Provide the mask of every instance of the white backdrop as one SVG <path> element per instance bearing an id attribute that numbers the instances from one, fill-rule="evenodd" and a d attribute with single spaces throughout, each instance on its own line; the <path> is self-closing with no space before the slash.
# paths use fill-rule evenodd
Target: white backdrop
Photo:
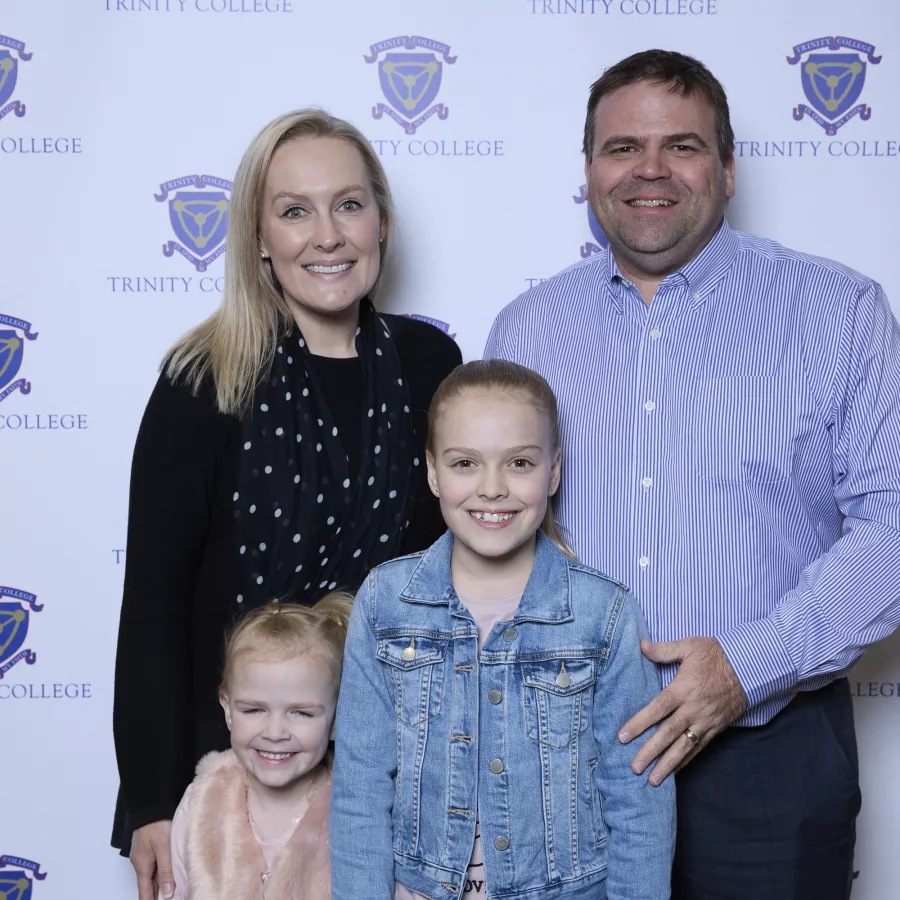
<path id="1" fill-rule="evenodd" d="M 275 115 L 300 106 L 321 105 L 359 125 L 383 156 L 396 196 L 401 221 L 384 307 L 445 322 L 468 358 L 478 356 L 495 313 L 522 290 L 573 262 L 597 243 L 578 193 L 584 181 L 580 142 L 588 86 L 607 66 L 635 51 L 660 46 L 698 55 L 720 77 L 728 91 L 738 140 L 737 196 L 728 213 L 733 225 L 848 264 L 880 280 L 900 310 L 896 241 L 900 186 L 900 12 L 888 0 L 453 0 L 0 0 L 0 280 L 0 449 L 3 527 L 0 559 L 0 893 L 23 881 L 10 900 L 72 900 L 134 896 L 130 866 L 107 847 L 117 781 L 111 733 L 111 687 L 123 569 L 128 475 L 134 436 L 162 354 L 178 335 L 212 311 L 220 298 L 223 259 L 211 259 L 203 272 L 177 249 L 167 257 L 162 248 L 175 241 L 200 260 L 222 249 L 214 234 L 202 248 L 169 220 L 178 191 L 224 197 L 241 154 L 255 132 Z M 864 791 L 853 900 L 900 897 L 900 860 L 896 851 L 900 774 L 893 763 L 900 740 L 900 642 L 893 640 L 872 651 L 853 673 Z M 829 136 L 824 98 L 802 84 L 808 54 L 862 61 L 845 104 L 858 111 Z M 414 113 L 402 118 L 382 90 L 378 70 L 388 54 L 432 55 L 440 67 Z M 206 187 L 168 186 L 167 181 L 208 175 Z M 821 119 L 793 115 L 803 104 Z"/>

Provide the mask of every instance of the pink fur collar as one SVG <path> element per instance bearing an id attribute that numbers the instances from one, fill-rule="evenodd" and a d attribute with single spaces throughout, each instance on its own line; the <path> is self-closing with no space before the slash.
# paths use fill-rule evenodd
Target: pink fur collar
<path id="1" fill-rule="evenodd" d="M 247 774 L 232 751 L 208 753 L 198 765 L 187 813 L 186 864 L 189 876 L 191 900 L 331 900 L 327 818 L 331 779 L 329 766 L 310 794 L 308 809 L 289 840 L 279 851 L 268 874 L 264 857 L 250 827 L 247 799 Z"/>

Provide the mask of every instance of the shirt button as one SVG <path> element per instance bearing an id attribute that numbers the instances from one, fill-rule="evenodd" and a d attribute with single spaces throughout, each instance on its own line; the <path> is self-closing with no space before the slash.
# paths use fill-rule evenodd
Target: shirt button
<path id="1" fill-rule="evenodd" d="M 650 335 L 651 339 L 656 340 L 662 335 L 659 329 L 654 329 L 650 331 Z"/>
<path id="2" fill-rule="evenodd" d="M 488 694 L 488 698 L 491 704 L 498 705 L 502 700 L 502 694 L 500 690 L 496 689 L 491 689 Z"/>
<path id="3" fill-rule="evenodd" d="M 494 841 L 494 846 L 496 850 L 500 851 L 504 851 L 509 849 L 510 844 L 509 839 L 505 836 L 498 836 Z"/>
<path id="4" fill-rule="evenodd" d="M 639 565 L 643 568 L 647 567 L 650 562 L 649 557 L 644 556 L 639 559 Z"/>
<path id="5" fill-rule="evenodd" d="M 494 774 L 499 774 L 503 773 L 505 767 L 503 763 L 499 758 L 495 758 L 490 761 L 489 766 L 490 771 Z"/>
<path id="6" fill-rule="evenodd" d="M 693 294 L 693 298 L 695 301 L 701 299 L 701 295 L 700 293 L 695 291 Z"/>
<path id="7" fill-rule="evenodd" d="M 652 484 L 652 478 L 648 477 L 644 477 L 641 481 L 642 487 L 649 488 Z"/>
<path id="8" fill-rule="evenodd" d="M 515 628 L 507 628 L 503 633 L 503 639 L 508 642 L 512 642 L 516 640 L 517 636 L 517 632 Z"/>
<path id="9" fill-rule="evenodd" d="M 644 409 L 649 412 L 654 411 L 656 404 L 652 401 L 648 401 L 644 403 Z"/>

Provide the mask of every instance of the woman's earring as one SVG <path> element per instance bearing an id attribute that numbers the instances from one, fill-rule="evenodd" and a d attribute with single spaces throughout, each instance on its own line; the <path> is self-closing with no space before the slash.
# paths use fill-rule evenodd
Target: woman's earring
<path id="1" fill-rule="evenodd" d="M 269 258 L 263 251 L 259 251 L 260 258 L 264 260 L 268 259 Z"/>

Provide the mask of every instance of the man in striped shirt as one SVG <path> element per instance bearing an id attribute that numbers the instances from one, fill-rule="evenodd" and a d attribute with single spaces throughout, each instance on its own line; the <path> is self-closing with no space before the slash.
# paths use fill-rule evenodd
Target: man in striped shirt
<path id="1" fill-rule="evenodd" d="M 734 139 L 724 90 L 703 64 L 677 53 L 647 50 L 609 69 L 591 88 L 584 140 L 589 199 L 610 247 L 523 294 L 499 314 L 484 355 L 512 359 L 542 372 L 560 400 L 564 455 L 558 515 L 580 559 L 631 585 L 642 606 L 654 641 L 643 652 L 659 664 L 664 690 L 621 727 L 620 740 L 627 742 L 657 722 L 660 728 L 633 761 L 636 774 L 649 769 L 651 786 L 678 770 L 679 834 L 672 879 L 675 900 L 845 900 L 849 897 L 859 797 L 857 756 L 847 671 L 869 645 L 891 634 L 900 621 L 900 333 L 880 285 L 848 268 L 730 228 L 723 215 L 734 190 Z"/>

